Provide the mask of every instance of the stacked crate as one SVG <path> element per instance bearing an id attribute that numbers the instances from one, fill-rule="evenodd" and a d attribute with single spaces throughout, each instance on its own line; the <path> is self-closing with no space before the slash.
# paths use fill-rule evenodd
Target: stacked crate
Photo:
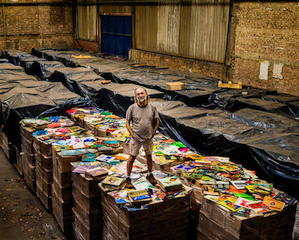
<path id="1" fill-rule="evenodd" d="M 4 134 L 2 130 L 3 130 L 3 125 L 0 125 L 0 146 L 3 150 L 3 134 Z"/>
<path id="2" fill-rule="evenodd" d="M 80 161 L 82 156 L 71 156 L 63 157 L 60 152 L 56 152 L 54 148 L 52 149 L 53 171 L 52 196 L 52 211 L 58 223 L 61 228 L 63 233 L 68 234 L 72 233 L 72 178 L 71 171 L 72 171 L 70 162 Z"/>
<path id="3" fill-rule="evenodd" d="M 197 240 L 212 240 L 217 239 L 222 240 L 257 239 L 292 239 L 292 232 L 294 224 L 297 204 L 286 207 L 282 212 L 272 212 L 264 214 L 257 214 L 249 218 L 240 216 L 232 215 L 229 210 L 217 203 L 211 201 L 205 198 L 202 198 L 202 202 L 199 214 L 198 225 Z"/>
<path id="4" fill-rule="evenodd" d="M 23 154 L 22 151 L 15 146 L 14 145 L 16 156 L 16 161 L 15 165 L 14 163 L 15 167 L 22 178 L 24 175 L 23 171 L 23 167 L 22 154 Z"/>
<path id="5" fill-rule="evenodd" d="M 51 145 L 48 144 L 42 141 L 37 138 L 34 138 L 33 144 L 35 153 L 36 172 L 36 192 L 38 197 L 41 201 L 47 210 L 51 209 L 52 202 L 51 191 L 51 186 L 53 181 L 52 166 L 52 156 Z"/>
<path id="6" fill-rule="evenodd" d="M 12 143 L 9 139 L 6 134 L 1 131 L 2 139 L 2 144 L 1 146 L 7 158 L 11 163 L 15 163 L 16 161 L 16 154 L 15 149 Z"/>
<path id="7" fill-rule="evenodd" d="M 35 168 L 36 170 L 35 159 L 35 153 L 33 145 L 34 137 L 31 135 L 34 133 L 35 129 L 31 127 L 27 127 L 21 124 L 20 123 L 21 142 L 21 146 L 22 152 L 21 157 L 22 155 L 22 163 L 24 178 L 24 180 L 28 187 L 34 192 L 36 192 L 36 175 Z"/>
<path id="8" fill-rule="evenodd" d="M 130 211 L 123 207 L 116 204 L 114 198 L 103 191 L 101 196 L 103 216 L 103 240 L 112 239 L 133 240 L 137 239 L 150 240 L 182 240 L 187 239 L 188 225 L 190 202 L 190 198 L 189 196 L 173 199 L 169 199 L 165 201 L 151 205 L 149 205 L 147 209 L 132 211 Z"/>
<path id="9" fill-rule="evenodd" d="M 73 236 L 78 240 L 98 240 L 102 239 L 102 221 L 101 198 L 101 193 L 96 181 L 90 178 L 84 177 L 84 174 L 72 173 L 72 179 L 73 209 L 72 207 L 73 215 Z"/>

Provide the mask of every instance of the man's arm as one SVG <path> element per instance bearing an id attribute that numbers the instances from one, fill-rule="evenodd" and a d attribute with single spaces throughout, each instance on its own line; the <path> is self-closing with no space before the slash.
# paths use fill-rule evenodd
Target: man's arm
<path id="1" fill-rule="evenodd" d="M 134 139 L 135 137 L 132 131 L 132 129 L 130 125 L 130 121 L 126 119 L 126 127 L 132 138 Z"/>
<path id="2" fill-rule="evenodd" d="M 156 118 L 154 119 L 155 123 L 154 130 L 153 129 L 152 139 L 156 133 L 157 129 L 158 131 L 159 123 L 159 118 Z"/>

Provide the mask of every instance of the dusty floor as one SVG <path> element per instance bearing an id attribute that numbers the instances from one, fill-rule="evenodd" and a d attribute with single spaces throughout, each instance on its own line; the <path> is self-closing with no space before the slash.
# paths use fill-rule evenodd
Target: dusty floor
<path id="1" fill-rule="evenodd" d="M 7 159 L 1 148 L 0 151 L 0 240 L 24 240 L 41 239 L 45 240 L 52 239 L 71 239 L 64 236 L 53 215 L 46 210 L 42 204 L 31 190 L 27 188 L 26 184 L 12 164 Z"/>

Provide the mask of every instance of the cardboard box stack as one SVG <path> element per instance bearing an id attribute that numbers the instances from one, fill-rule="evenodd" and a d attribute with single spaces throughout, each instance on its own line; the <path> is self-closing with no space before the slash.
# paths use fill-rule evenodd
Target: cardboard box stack
<path id="1" fill-rule="evenodd" d="M 112 150 L 108 146 L 112 139 L 107 140 L 95 137 L 88 131 L 77 126 L 69 127 L 70 134 L 66 139 L 52 144 L 52 148 L 53 154 L 52 158 L 53 162 L 53 172 L 52 197 L 53 213 L 56 219 L 64 233 L 70 233 L 74 227 L 76 236 L 86 236 L 87 232 L 87 229 L 93 229 L 93 232 L 98 230 L 96 226 L 94 231 L 94 219 L 99 219 L 99 214 L 93 215 L 95 212 L 79 211 L 81 202 L 87 202 L 94 199 L 88 199 L 88 193 L 87 195 L 87 199 L 80 195 L 80 191 L 76 187 L 72 195 L 72 171 L 71 162 L 94 162 L 96 157 L 106 149 L 110 152 L 116 152 L 119 146 L 119 142 L 113 144 L 113 146 L 109 146 Z M 73 202 L 73 196 L 76 196 L 76 202 L 72 210 Z M 77 219 L 84 219 L 84 226 L 82 222 Z"/>
<path id="2" fill-rule="evenodd" d="M 183 198 L 172 199 L 144 207 L 118 205 L 113 197 L 103 191 L 102 194 L 103 222 L 103 240 L 110 239 L 128 239 L 132 240 L 137 239 L 170 239 L 177 239 L 183 240 L 187 238 L 188 221 L 189 213 L 189 204 L 190 200 L 189 196 L 181 197 Z"/>
<path id="3" fill-rule="evenodd" d="M 56 151 L 53 147 L 53 173 L 52 194 L 52 198 L 53 214 L 55 217 L 63 232 L 68 234 L 72 232 L 72 184 L 71 167 L 70 162 L 73 162 L 81 160 L 81 156 L 77 155 L 73 156 L 61 156 L 61 153 Z"/>
<path id="4" fill-rule="evenodd" d="M 11 163 L 15 163 L 16 160 L 15 149 L 12 143 L 9 139 L 5 133 L 2 133 L 2 142 L 3 146 L 2 147 L 3 151 L 5 154 L 7 158 Z"/>
<path id="5" fill-rule="evenodd" d="M 93 179 L 89 177 L 85 177 L 85 173 L 73 172 L 72 175 L 72 184 L 73 206 L 72 211 L 73 215 L 73 219 L 72 226 L 74 239 L 81 239 L 88 240 L 97 239 L 97 240 L 102 238 L 102 214 L 100 190 L 98 186 L 98 182 Z"/>
<path id="6" fill-rule="evenodd" d="M 46 118 L 39 120 L 44 122 L 34 134 L 33 146 L 35 154 L 36 174 L 36 192 L 38 197 L 44 205 L 46 209 L 51 209 L 52 205 L 52 196 L 51 192 L 53 179 L 53 174 L 52 170 L 53 166 L 52 161 L 52 148 L 50 139 L 45 139 L 47 134 L 53 134 L 55 130 L 56 139 L 59 134 L 64 132 L 66 126 L 71 126 L 75 123 L 66 118 L 61 116 L 56 116 L 54 117 Z"/>
<path id="7" fill-rule="evenodd" d="M 35 154 L 33 144 L 34 138 L 32 135 L 41 124 L 43 122 L 39 121 L 35 121 L 27 119 L 23 119 L 20 123 L 21 143 L 22 155 L 22 165 L 20 164 L 23 168 L 24 180 L 28 187 L 34 192 L 36 192 L 36 178 L 35 167 L 36 169 L 35 162 Z"/>
<path id="8" fill-rule="evenodd" d="M 23 177 L 24 175 L 23 171 L 23 167 L 22 154 L 23 154 L 21 149 L 19 149 L 15 146 L 14 145 L 16 157 L 16 162 L 15 166 L 20 176 Z"/>
<path id="9" fill-rule="evenodd" d="M 72 171 L 71 162 L 81 161 L 82 157 L 85 153 L 92 152 L 96 152 L 96 149 L 87 149 L 86 148 L 84 152 L 82 148 L 84 144 L 80 137 L 92 138 L 92 135 L 85 130 L 77 126 L 68 128 L 73 136 L 73 145 L 68 147 L 72 150 L 61 150 L 69 145 L 61 145 L 62 143 L 61 141 L 59 146 L 57 143 L 53 144 L 52 150 L 53 172 L 52 195 L 52 200 L 53 214 L 55 217 L 63 232 L 68 234 L 72 232 L 72 206 L 73 202 L 72 193 L 72 177 L 71 173 Z M 77 149 L 74 149 L 76 144 L 79 144 Z M 66 140 L 64 140 L 64 143 L 69 142 Z"/>
<path id="10" fill-rule="evenodd" d="M 254 171 L 247 170 L 243 166 L 230 162 L 228 158 L 218 157 L 217 156 L 205 157 L 199 155 L 196 160 L 192 159 L 187 163 L 176 166 L 172 170 L 178 173 L 182 179 L 188 180 L 189 184 L 193 189 L 193 195 L 191 199 L 191 212 L 193 216 L 198 218 L 197 233 L 197 239 L 237 239 L 292 239 L 292 233 L 294 225 L 297 202 L 296 199 L 279 190 L 274 188 L 273 184 L 259 178 Z"/>
<path id="11" fill-rule="evenodd" d="M 224 239 L 230 239 L 234 240 L 243 239 L 292 239 L 292 234 L 296 209 L 296 205 L 289 206 L 281 212 L 274 212 L 267 214 L 263 214 L 250 217 L 242 217 L 234 215 L 229 211 L 220 205 L 205 198 L 203 199 L 199 215 L 197 237 L 198 240 L 207 239 Z"/>
<path id="12" fill-rule="evenodd" d="M 166 83 L 166 89 L 171 91 L 182 90 L 184 89 L 185 85 L 183 82 L 170 82 Z"/>

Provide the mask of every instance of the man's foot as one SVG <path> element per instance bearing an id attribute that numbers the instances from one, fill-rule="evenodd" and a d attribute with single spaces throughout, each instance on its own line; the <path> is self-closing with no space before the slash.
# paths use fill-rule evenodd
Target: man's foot
<path id="1" fill-rule="evenodd" d="M 127 177 L 126 180 L 125 188 L 133 189 L 134 187 L 131 182 L 131 178 Z"/>
<path id="2" fill-rule="evenodd" d="M 152 173 L 148 175 L 147 174 L 146 178 L 149 182 L 150 180 L 150 182 L 154 187 L 157 183 L 157 180 L 155 178 Z"/>

